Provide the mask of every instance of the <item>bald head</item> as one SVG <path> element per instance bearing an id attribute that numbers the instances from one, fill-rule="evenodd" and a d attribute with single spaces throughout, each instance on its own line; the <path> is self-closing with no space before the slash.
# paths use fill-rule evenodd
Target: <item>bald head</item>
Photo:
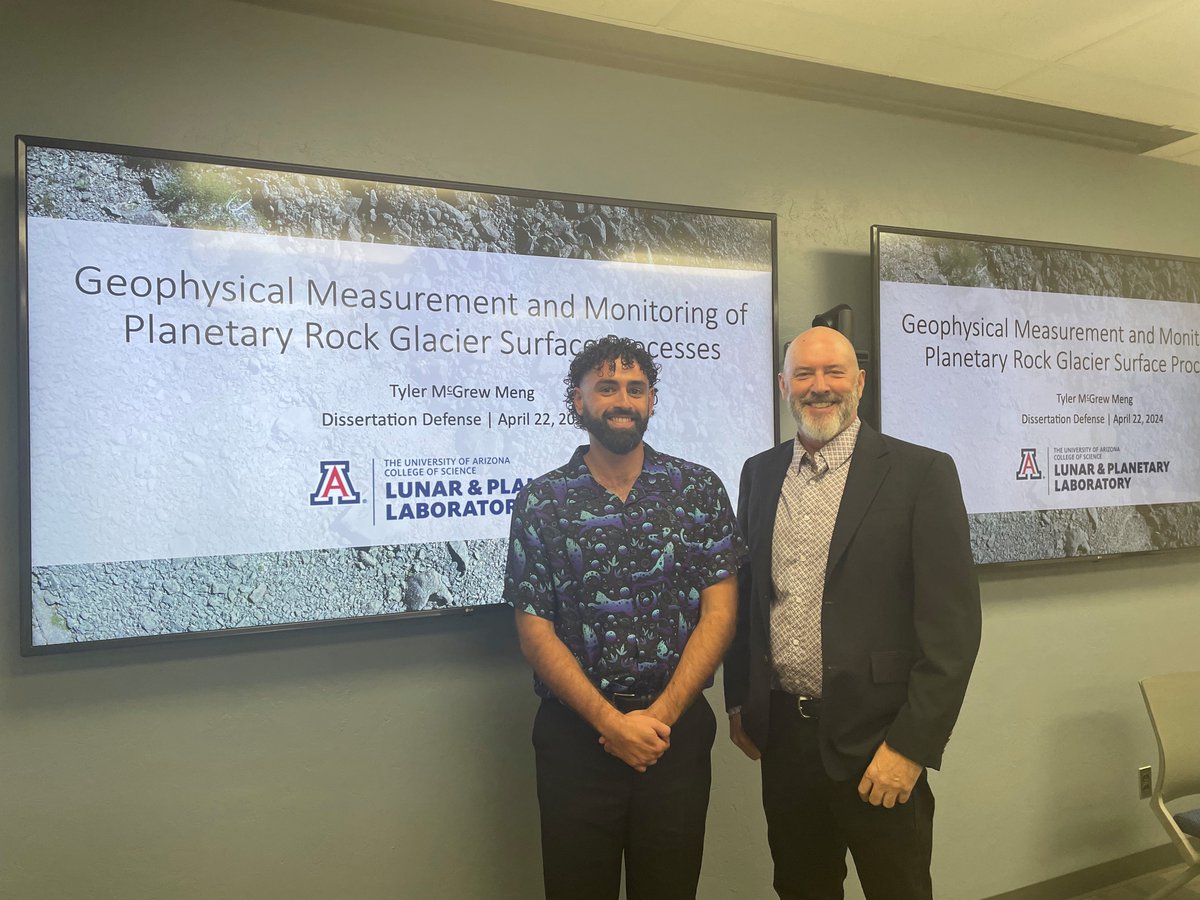
<path id="1" fill-rule="evenodd" d="M 854 347 L 846 337 L 834 329 L 823 326 L 817 326 L 800 333 L 788 344 L 782 372 L 786 374 L 795 366 L 797 358 L 810 358 L 816 356 L 826 359 L 837 359 L 851 371 L 858 372 L 857 359 Z"/>
<path id="2" fill-rule="evenodd" d="M 796 421 L 798 438 L 807 450 L 814 452 L 855 421 L 858 404 L 865 381 L 865 375 L 859 368 L 853 346 L 847 338 L 834 329 L 818 326 L 801 333 L 788 346 L 779 380 L 780 393 L 788 404 Z"/>

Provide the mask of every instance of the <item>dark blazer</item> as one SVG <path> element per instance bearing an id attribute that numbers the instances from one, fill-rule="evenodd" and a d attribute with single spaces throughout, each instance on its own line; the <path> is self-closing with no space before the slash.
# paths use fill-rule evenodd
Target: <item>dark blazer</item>
<path id="1" fill-rule="evenodd" d="M 943 751 L 959 712 L 979 644 L 981 613 L 966 514 L 955 464 L 949 455 L 885 436 L 861 424 L 830 545 L 822 611 L 823 701 L 819 723 L 820 752 L 829 777 L 839 780 L 858 778 L 882 741 L 905 756 L 931 768 L 939 768 Z M 749 548 L 749 559 L 739 572 L 739 615 L 737 633 L 726 660 L 724 677 L 727 708 L 741 706 L 744 729 L 761 751 L 767 744 L 771 671 L 769 629 L 773 591 L 771 575 L 772 534 L 784 476 L 794 453 L 792 440 L 747 460 L 741 476 L 738 519 Z"/>

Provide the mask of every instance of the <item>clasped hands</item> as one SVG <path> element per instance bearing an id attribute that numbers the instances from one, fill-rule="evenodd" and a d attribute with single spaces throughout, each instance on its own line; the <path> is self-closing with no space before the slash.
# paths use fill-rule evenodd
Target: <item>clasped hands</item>
<path id="1" fill-rule="evenodd" d="M 644 772 L 658 761 L 670 746 L 671 727 L 657 718 L 648 710 L 634 710 L 619 716 L 613 728 L 600 735 L 599 742 L 606 752 L 617 757 L 639 772 Z"/>

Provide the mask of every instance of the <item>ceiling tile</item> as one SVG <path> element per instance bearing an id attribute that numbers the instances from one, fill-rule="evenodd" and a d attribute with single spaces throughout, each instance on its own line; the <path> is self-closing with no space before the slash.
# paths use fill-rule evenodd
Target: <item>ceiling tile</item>
<path id="1" fill-rule="evenodd" d="M 799 13 L 824 15 L 913 36 L 932 36 L 942 33 L 948 20 L 963 15 L 964 9 L 976 14 L 984 13 L 994 8 L 996 0 L 921 0 L 917 2 L 880 2 L 876 0 L 766 0 L 771 4 L 791 9 Z"/>
<path id="2" fill-rule="evenodd" d="M 583 18 L 613 22 L 626 22 L 642 26 L 655 25 L 672 9 L 680 4 L 681 0 L 495 0 L 502 3 L 547 11 Z"/>
<path id="3" fill-rule="evenodd" d="M 1182 91 L 1200 94 L 1200 0 L 1190 0 L 1158 16 L 1137 24 L 1066 57 L 1062 62 L 1075 68 L 1107 74 Z"/>
<path id="4" fill-rule="evenodd" d="M 964 45 L 1024 56 L 1045 61 L 1053 61 L 1107 38 L 1179 4 L 1180 0 L 1035 0 L 1006 0 L 1002 3 L 992 3 L 986 8 L 966 8 L 962 15 L 949 17 L 939 36 Z"/>
<path id="5" fill-rule="evenodd" d="M 677 7 L 660 25 L 663 30 L 738 46 L 761 49 L 821 61 L 854 59 L 842 64 L 858 69 L 865 55 L 855 42 L 872 42 L 870 33 L 878 29 L 863 29 L 847 21 L 824 15 L 810 15 L 762 0 L 745 0 L 735 3 L 724 0 L 692 0 Z"/>

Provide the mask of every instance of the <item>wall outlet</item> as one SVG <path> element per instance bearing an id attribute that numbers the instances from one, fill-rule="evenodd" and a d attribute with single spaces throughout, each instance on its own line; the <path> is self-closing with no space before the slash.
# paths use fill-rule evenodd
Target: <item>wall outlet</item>
<path id="1" fill-rule="evenodd" d="M 1140 798 L 1145 799 L 1149 798 L 1152 793 L 1152 774 L 1150 765 L 1138 768 L 1138 776 L 1139 794 Z"/>

